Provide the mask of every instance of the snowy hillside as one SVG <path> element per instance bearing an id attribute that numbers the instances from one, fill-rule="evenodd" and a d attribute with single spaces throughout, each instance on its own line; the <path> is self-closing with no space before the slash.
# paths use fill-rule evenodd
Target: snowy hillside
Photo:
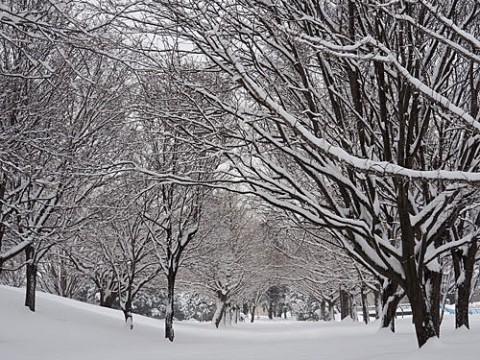
<path id="1" fill-rule="evenodd" d="M 283 359 L 288 360 L 317 359 L 382 359 L 403 360 L 407 359 L 438 360 L 460 358 L 467 360 L 478 358 L 480 331 L 480 316 L 472 316 L 473 331 L 454 331 L 452 315 L 446 317 L 441 340 L 434 340 L 418 351 L 413 329 L 408 319 L 398 320 L 398 334 L 393 335 L 386 332 L 379 332 L 376 323 L 367 326 L 352 322 L 336 323 L 279 321 L 260 321 L 253 324 L 242 323 L 236 326 L 215 330 L 211 324 L 199 323 L 176 323 L 176 339 L 173 344 L 163 338 L 163 322 L 138 316 L 134 320 L 135 327 L 132 332 L 124 326 L 122 313 L 45 294 L 38 294 L 38 310 L 33 314 L 23 306 L 23 290 L 0 286 L 0 360 L 107 360 L 194 359 L 203 360 L 226 359 L 230 360 L 247 359 Z"/>

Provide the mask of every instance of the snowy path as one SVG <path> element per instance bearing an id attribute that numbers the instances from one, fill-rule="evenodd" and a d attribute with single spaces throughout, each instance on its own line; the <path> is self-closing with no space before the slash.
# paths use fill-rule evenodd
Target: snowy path
<path id="1" fill-rule="evenodd" d="M 464 360 L 476 359 L 480 350 L 478 340 L 480 336 L 480 316 L 472 317 L 474 330 L 455 332 L 453 328 L 453 316 L 448 316 L 445 322 L 442 339 L 428 344 L 423 350 L 417 350 L 412 326 L 408 320 L 398 321 L 398 333 L 394 335 L 387 332 L 379 332 L 376 324 L 366 325 L 355 323 L 320 323 L 285 321 L 260 321 L 253 324 L 245 323 L 217 330 L 209 324 L 176 322 L 176 341 L 172 344 L 163 338 L 163 322 L 138 316 L 134 320 L 135 329 L 131 331 L 123 326 L 123 316 L 121 312 L 98 307 L 43 294 L 38 295 L 37 313 L 31 313 L 23 307 L 23 291 L 0 286 L 0 360 L 143 360 L 164 359 L 221 360 L 257 359 L 294 360 L 350 359 L 363 360 L 384 359 L 401 360 L 409 359 L 436 360 L 458 358 L 462 355 Z"/>

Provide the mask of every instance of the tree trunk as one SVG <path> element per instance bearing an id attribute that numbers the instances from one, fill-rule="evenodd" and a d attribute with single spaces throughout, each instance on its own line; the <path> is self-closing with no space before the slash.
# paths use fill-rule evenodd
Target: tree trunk
<path id="1" fill-rule="evenodd" d="M 326 301 L 325 299 L 322 299 L 320 306 L 320 319 L 325 321 L 326 319 L 327 321 L 327 316 Z"/>
<path id="2" fill-rule="evenodd" d="M 375 312 L 375 318 L 379 320 L 382 313 L 382 308 L 381 294 L 381 290 L 375 290 L 374 293 Z"/>
<path id="3" fill-rule="evenodd" d="M 469 329 L 469 313 L 468 315 L 470 292 L 470 285 L 472 285 L 467 282 L 466 277 L 461 284 L 457 285 L 456 307 L 455 318 L 455 327 L 460 328 L 464 326 Z"/>
<path id="4" fill-rule="evenodd" d="M 351 315 L 350 302 L 350 296 L 348 292 L 342 289 L 341 288 L 340 293 L 341 320 L 343 320 Z"/>
<path id="5" fill-rule="evenodd" d="M 100 289 L 100 305 L 101 307 L 112 308 L 113 304 L 115 301 L 117 297 L 117 292 L 106 289 Z"/>
<path id="6" fill-rule="evenodd" d="M 240 306 L 236 305 L 233 310 L 234 310 L 234 323 L 237 324 L 239 319 L 239 307 Z"/>
<path id="7" fill-rule="evenodd" d="M 362 286 L 361 289 L 361 294 L 362 310 L 363 320 L 365 324 L 368 324 L 370 320 L 369 317 L 368 303 L 367 294 L 365 287 L 366 286 Z"/>
<path id="8" fill-rule="evenodd" d="M 269 301 L 268 310 L 268 317 L 271 321 L 273 319 L 274 309 L 273 302 L 271 301 Z"/>
<path id="9" fill-rule="evenodd" d="M 385 280 L 385 282 L 382 294 L 382 309 L 381 324 L 381 328 L 389 328 L 393 332 L 395 332 L 395 314 L 399 303 L 404 296 L 404 291 L 399 288 L 397 284 L 389 280 Z"/>
<path id="10" fill-rule="evenodd" d="M 329 310 L 329 317 L 327 321 L 335 321 L 335 301 L 332 299 L 327 301 Z"/>
<path id="11" fill-rule="evenodd" d="M 133 328 L 133 323 L 132 304 L 132 299 L 130 295 L 128 295 L 128 297 L 122 309 L 123 313 L 124 313 L 125 321 L 126 325 L 132 330 Z"/>
<path id="12" fill-rule="evenodd" d="M 454 263 L 454 267 L 457 291 L 456 292 L 456 303 L 455 324 L 456 328 L 460 328 L 464 326 L 469 329 L 469 316 L 468 311 L 472 285 L 472 281 L 474 273 L 475 261 L 476 254 L 478 250 L 478 243 L 476 238 L 469 245 L 466 254 L 460 249 L 452 250 L 452 258 Z"/>
<path id="13" fill-rule="evenodd" d="M 219 306 L 216 311 L 216 315 L 214 317 L 214 323 L 217 329 L 219 328 L 221 322 L 225 315 L 226 308 L 226 304 L 227 303 L 223 302 L 219 304 Z"/>
<path id="14" fill-rule="evenodd" d="M 277 303 L 276 308 L 276 316 L 277 318 L 281 318 L 283 314 L 283 304 L 279 303 Z"/>
<path id="15" fill-rule="evenodd" d="M 350 296 L 350 316 L 352 320 L 357 322 L 358 320 L 358 314 L 356 300 L 355 296 L 353 294 L 351 295 Z"/>
<path id="16" fill-rule="evenodd" d="M 26 259 L 27 263 L 26 268 L 26 281 L 27 279 L 26 290 L 25 305 L 33 312 L 35 312 L 36 298 L 37 269 L 37 266 L 34 261 L 34 250 L 32 246 L 29 246 L 25 249 L 26 253 Z"/>
<path id="17" fill-rule="evenodd" d="M 174 296 L 175 276 L 175 272 L 170 269 L 169 274 L 167 278 L 167 303 L 165 321 L 165 338 L 169 339 L 172 343 L 174 340 L 174 330 L 173 326 L 174 316 Z"/>
<path id="18" fill-rule="evenodd" d="M 431 338 L 438 336 L 437 329 L 436 331 L 437 326 L 434 322 L 434 317 L 432 314 L 430 306 L 426 297 L 423 293 L 422 289 L 418 289 L 412 293 L 411 288 L 408 294 L 412 310 L 412 314 L 413 316 L 412 320 L 415 327 L 418 345 L 421 347 Z"/>
<path id="19" fill-rule="evenodd" d="M 426 298 L 428 306 L 429 311 L 430 311 L 436 334 L 438 338 L 440 335 L 441 313 L 440 315 L 441 295 L 441 291 L 442 279 L 443 275 L 441 271 L 432 271 L 427 268 L 423 271 L 425 271 L 425 288 Z"/>
<path id="20" fill-rule="evenodd" d="M 214 323 L 217 329 L 218 329 L 222 320 L 222 318 L 225 318 L 225 313 L 227 306 L 227 296 L 224 294 L 219 290 L 217 292 L 217 300 L 218 298 L 217 304 L 217 308 L 214 315 L 213 320 Z"/>
<path id="21" fill-rule="evenodd" d="M 254 304 L 250 309 L 251 319 L 250 317 L 250 322 L 253 323 L 255 319 L 255 315 L 256 307 Z"/>

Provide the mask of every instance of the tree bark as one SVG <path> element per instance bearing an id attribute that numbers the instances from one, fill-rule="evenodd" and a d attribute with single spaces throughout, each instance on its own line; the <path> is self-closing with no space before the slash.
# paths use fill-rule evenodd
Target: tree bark
<path id="1" fill-rule="evenodd" d="M 355 295 L 351 294 L 350 297 L 350 304 L 349 302 L 350 308 L 350 316 L 353 321 L 358 321 L 358 314 L 356 300 Z"/>
<path id="2" fill-rule="evenodd" d="M 350 297 L 349 293 L 345 290 L 341 289 L 340 294 L 341 320 L 343 320 L 351 315 Z"/>
<path id="3" fill-rule="evenodd" d="M 167 285 L 167 305 L 165 321 L 165 338 L 166 338 L 173 342 L 175 337 L 173 325 L 174 317 L 174 296 L 175 276 L 175 272 L 170 269 L 167 279 L 168 284 Z"/>
<path id="4" fill-rule="evenodd" d="M 321 300 L 320 309 L 320 319 L 325 321 L 327 318 L 326 300 L 324 299 Z"/>
<path id="5" fill-rule="evenodd" d="M 379 290 L 375 290 L 374 293 L 375 312 L 375 318 L 379 320 L 382 313 L 382 306 L 381 295 L 381 291 Z"/>
<path id="6" fill-rule="evenodd" d="M 466 254 L 460 249 L 452 250 L 452 258 L 454 263 L 454 267 L 456 283 L 456 303 L 455 322 L 455 326 L 457 329 L 464 326 L 469 329 L 469 304 L 471 293 L 473 274 L 474 276 L 475 259 L 478 248 L 478 244 L 477 239 L 474 239 L 471 244 L 469 244 Z"/>
<path id="7" fill-rule="evenodd" d="M 233 310 L 234 310 L 234 323 L 237 324 L 239 319 L 239 309 L 238 305 L 236 305 Z"/>
<path id="8" fill-rule="evenodd" d="M 421 289 L 419 289 L 414 293 L 410 292 L 407 295 L 409 298 L 412 309 L 413 321 L 416 330 L 417 340 L 419 347 L 423 347 L 429 339 L 434 337 L 438 337 L 437 327 L 434 321 L 434 317 L 432 314 L 431 309 L 426 298 Z"/>
<path id="9" fill-rule="evenodd" d="M 27 263 L 26 268 L 26 281 L 27 279 L 26 290 L 25 305 L 33 312 L 35 312 L 36 300 L 36 295 L 37 273 L 37 266 L 34 261 L 34 250 L 32 246 L 28 246 L 25 250 L 26 250 L 26 259 Z"/>
<path id="10" fill-rule="evenodd" d="M 274 308 L 273 301 L 270 300 L 269 302 L 268 309 L 268 317 L 271 321 L 273 318 L 274 312 Z"/>
<path id="11" fill-rule="evenodd" d="M 126 326 L 127 325 L 132 331 L 133 327 L 133 323 L 132 304 L 132 299 L 129 295 L 124 305 L 122 310 L 124 314 Z"/>
<path id="12" fill-rule="evenodd" d="M 334 321 L 335 319 L 335 302 L 332 298 L 332 300 L 327 300 L 329 312 L 328 311 L 329 315 L 327 321 Z"/>
<path id="13" fill-rule="evenodd" d="M 214 323 L 217 329 L 218 329 L 222 320 L 225 316 L 225 312 L 227 307 L 226 298 L 226 296 L 222 294 L 219 294 L 219 299 L 216 311 L 214 317 Z"/>
<path id="14" fill-rule="evenodd" d="M 113 304 L 115 301 L 117 297 L 117 292 L 104 289 L 100 289 L 100 305 L 101 307 L 112 308 Z"/>
<path id="15" fill-rule="evenodd" d="M 426 285 L 425 287 L 426 297 L 437 337 L 440 336 L 441 313 L 440 315 L 441 298 L 442 272 L 440 271 L 432 271 L 427 268 L 425 270 L 425 281 Z"/>
<path id="16" fill-rule="evenodd" d="M 369 315 L 368 304 L 367 293 L 364 285 L 361 288 L 361 294 L 362 310 L 363 320 L 365 324 L 368 324 L 370 322 Z"/>
<path id="17" fill-rule="evenodd" d="M 254 304 L 250 309 L 251 319 L 250 317 L 250 322 L 253 323 L 255 319 L 255 315 L 256 307 Z"/>
<path id="18" fill-rule="evenodd" d="M 457 329 L 463 327 L 470 328 L 469 323 L 469 313 L 468 315 L 470 292 L 470 285 L 467 281 L 465 276 L 464 281 L 459 285 L 457 287 L 456 305 L 455 320 L 455 326 Z"/>
<path id="19" fill-rule="evenodd" d="M 383 289 L 382 296 L 382 307 L 381 324 L 381 328 L 389 328 L 393 332 L 395 332 L 395 316 L 398 305 L 401 300 L 404 296 L 404 292 L 401 288 L 400 290 L 397 284 L 389 280 L 385 280 L 386 282 Z"/>

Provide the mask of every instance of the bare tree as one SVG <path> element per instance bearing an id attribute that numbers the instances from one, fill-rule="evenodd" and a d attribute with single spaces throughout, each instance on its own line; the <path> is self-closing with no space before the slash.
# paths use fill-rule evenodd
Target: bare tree
<path id="1" fill-rule="evenodd" d="M 448 230 L 475 190 L 461 184 L 477 182 L 478 107 L 476 103 L 479 89 L 478 58 L 473 50 L 477 45 L 479 6 L 472 0 L 460 7 L 458 2 L 434 6 L 428 1 L 379 4 L 373 1 L 301 2 L 288 0 L 275 2 L 241 0 L 228 3 L 213 0 L 207 4 L 156 2 L 144 9 L 150 25 L 155 23 L 157 31 L 175 31 L 192 44 L 192 52 L 202 53 L 210 62 L 197 62 L 198 71 L 218 71 L 231 78 L 234 93 L 241 94 L 242 101 L 232 101 L 198 82 L 192 87 L 239 121 L 241 132 L 235 127 L 230 134 L 238 147 L 241 138 L 246 150 L 227 152 L 240 180 L 251 184 L 251 190 L 272 204 L 299 215 L 316 225 L 329 227 L 332 236 L 358 261 L 372 272 L 387 279 L 386 286 L 402 288 L 410 300 L 419 346 L 423 346 L 429 338 L 439 335 L 439 293 L 441 277 L 438 255 L 469 241 L 450 239 Z M 461 161 L 457 152 L 474 161 Z"/>
<path id="2" fill-rule="evenodd" d="M 141 90 L 138 98 L 141 105 L 138 110 L 136 123 L 141 145 L 135 153 L 136 171 L 145 176 L 144 191 L 141 199 L 143 208 L 142 217 L 155 248 L 155 253 L 166 278 L 168 301 L 165 322 L 165 337 L 173 342 L 174 338 L 173 320 L 174 316 L 174 294 L 178 271 L 189 258 L 188 254 L 196 245 L 200 239 L 197 235 L 202 216 L 206 195 L 211 191 L 207 188 L 195 184 L 209 183 L 215 176 L 215 170 L 219 163 L 219 158 L 209 152 L 205 145 L 211 135 L 210 131 L 205 131 L 204 114 L 198 110 L 192 92 L 185 92 L 172 81 L 172 73 L 183 73 L 188 77 L 188 64 L 184 66 L 176 56 L 173 60 L 163 59 L 164 69 L 157 77 L 150 74 L 141 80 Z M 189 178 L 187 182 L 181 182 L 185 178 Z"/>
<path id="3" fill-rule="evenodd" d="M 83 34 L 72 19 L 77 13 L 73 6 L 58 7 L 49 1 L 33 0 L 20 3 L 16 2 L 2 9 L 0 36 L 2 43 L 2 72 L 0 80 L 9 91 L 2 96 L 2 149 L 0 153 L 0 205 L 1 209 L 0 242 L 0 270 L 12 258 L 24 252 L 27 275 L 26 305 L 34 312 L 38 264 L 51 248 L 64 241 L 63 230 L 81 221 L 73 209 L 84 199 L 90 188 L 95 186 L 95 181 L 80 180 L 80 175 L 85 175 L 100 167 L 100 153 L 108 140 L 107 127 L 121 121 L 125 114 L 121 90 L 129 73 L 120 69 L 120 63 L 101 56 L 93 56 L 91 49 L 79 46 Z"/>

